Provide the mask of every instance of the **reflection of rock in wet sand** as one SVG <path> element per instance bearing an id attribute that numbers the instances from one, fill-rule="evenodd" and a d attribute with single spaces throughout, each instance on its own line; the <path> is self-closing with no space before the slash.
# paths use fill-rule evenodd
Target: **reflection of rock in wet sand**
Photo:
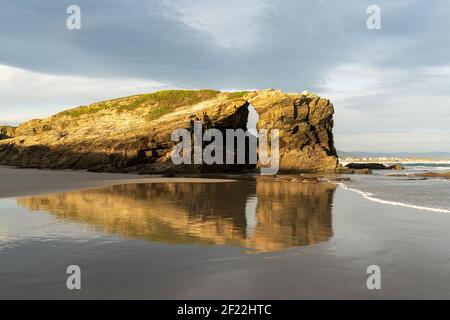
<path id="1" fill-rule="evenodd" d="M 311 184 L 286 182 L 258 181 L 256 182 L 240 182 L 213 184 L 191 184 L 179 183 L 122 185 L 93 190 L 81 191 L 54 195 L 19 198 L 18 203 L 33 210 L 46 211 L 66 220 L 90 224 L 98 230 L 119 235 L 125 238 L 174 243 L 192 243 L 237 245 L 260 252 L 280 250 L 285 248 L 312 244 L 328 240 L 332 235 L 332 225 L 331 208 L 335 187 L 330 184 Z"/>
<path id="2" fill-rule="evenodd" d="M 258 223 L 255 232 L 255 237 L 247 240 L 247 246 L 258 250 L 267 251 L 277 250 L 295 246 L 309 245 L 329 240 L 332 235 L 332 205 L 335 185 L 329 184 L 318 184 L 262 181 L 258 181 L 256 188 L 258 199 L 257 215 Z"/>

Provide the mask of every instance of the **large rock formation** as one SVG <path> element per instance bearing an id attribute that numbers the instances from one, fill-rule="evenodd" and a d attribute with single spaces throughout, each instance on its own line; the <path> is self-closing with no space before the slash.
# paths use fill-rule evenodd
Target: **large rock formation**
<path id="1" fill-rule="evenodd" d="M 0 164 L 18 166 L 59 169 L 86 169 L 97 171 L 156 173 L 163 172 L 207 172 L 214 167 L 203 165 L 191 165 L 175 166 L 172 162 L 170 156 L 175 143 L 171 141 L 171 133 L 176 129 L 184 128 L 191 129 L 195 120 L 201 121 L 204 129 L 210 128 L 225 129 L 247 129 L 248 108 L 251 104 L 259 115 L 258 128 L 271 129 L 280 129 L 280 171 L 316 172 L 334 170 L 337 165 L 337 157 L 332 134 L 334 109 L 330 101 L 311 93 L 286 93 L 270 89 L 261 91 L 226 93 L 211 90 L 189 91 L 172 90 L 111 100 L 69 110 L 45 119 L 28 121 L 15 129 L 14 136 L 0 141 Z M 233 166 L 231 170 L 249 169 L 249 166 Z M 230 167 L 215 167 L 213 171 L 230 170 Z"/>

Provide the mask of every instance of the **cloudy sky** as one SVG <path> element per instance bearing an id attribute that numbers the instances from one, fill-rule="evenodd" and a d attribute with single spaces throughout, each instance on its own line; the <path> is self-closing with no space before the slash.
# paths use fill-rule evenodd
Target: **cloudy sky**
<path id="1" fill-rule="evenodd" d="M 16 124 L 29 118 L 43 117 L 67 108 L 110 98 L 170 88 L 212 88 L 222 90 L 235 90 L 272 88 L 301 92 L 305 90 L 316 92 L 331 99 L 336 109 L 335 131 L 337 146 L 340 150 L 383 151 L 450 151 L 450 2 L 446 0 L 352 0 L 110 0 L 18 0 L 12 1 L 0 0 L 0 123 Z M 70 30 L 66 27 L 67 7 L 73 3 L 81 8 L 81 30 Z M 368 5 L 377 4 L 381 10 L 381 30 L 369 30 L 366 25 Z"/>

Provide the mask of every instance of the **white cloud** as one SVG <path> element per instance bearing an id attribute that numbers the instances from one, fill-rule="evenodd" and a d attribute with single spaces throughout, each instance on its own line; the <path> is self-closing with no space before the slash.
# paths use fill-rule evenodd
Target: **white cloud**
<path id="1" fill-rule="evenodd" d="M 188 0 L 166 0 L 165 3 L 178 11 L 181 15 L 181 20 L 192 28 L 210 34 L 219 46 L 226 48 L 238 49 L 240 51 L 248 51 L 257 44 L 259 38 L 265 36 L 259 32 L 258 25 L 255 20 L 257 18 L 267 10 L 274 6 L 274 2 L 266 0 L 229 0 L 225 1 L 221 0 L 202 0 L 198 1 Z"/>
<path id="2" fill-rule="evenodd" d="M 150 92 L 168 88 L 168 86 L 160 82 L 135 79 L 115 79 L 54 75 L 29 71 L 0 64 L 0 123 L 6 122 L 15 124 L 28 119 L 44 117 L 71 107 L 88 104 L 99 101 L 118 97 Z"/>
<path id="3" fill-rule="evenodd" d="M 350 151 L 441 151 L 450 151 L 450 129 L 446 129 L 450 120 L 450 77 L 449 68 L 445 67 L 421 68 L 411 68 L 406 71 L 400 68 L 388 67 L 375 67 L 362 64 L 351 64 L 337 67 L 333 69 L 326 75 L 321 94 L 331 99 L 335 106 L 335 129 L 336 143 L 339 149 Z"/>

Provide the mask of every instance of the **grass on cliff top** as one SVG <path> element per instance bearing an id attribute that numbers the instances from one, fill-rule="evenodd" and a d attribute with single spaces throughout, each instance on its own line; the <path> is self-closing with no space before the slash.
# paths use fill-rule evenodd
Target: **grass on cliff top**
<path id="1" fill-rule="evenodd" d="M 92 105 L 88 106 L 82 106 L 72 109 L 68 110 L 58 113 L 59 116 L 63 116 L 78 117 L 85 114 L 90 114 L 98 112 L 104 109 L 100 106 L 96 105 Z"/>
<path id="2" fill-rule="evenodd" d="M 172 112 L 177 108 L 183 106 L 189 106 L 208 100 L 215 98 L 215 97 L 222 92 L 215 90 L 206 89 L 204 90 L 167 90 L 145 95 L 144 95 L 143 99 L 155 103 L 156 101 L 157 105 L 153 107 L 147 115 L 148 120 L 154 120 L 159 118 L 166 114 Z M 241 98 L 249 92 L 243 91 L 241 92 L 234 92 L 227 94 L 228 98 L 235 99 Z M 144 103 L 136 101 L 131 107 L 135 107 L 135 103 Z"/>
<path id="3" fill-rule="evenodd" d="M 153 120 L 158 118 L 173 111 L 177 108 L 183 106 L 190 106 L 215 97 L 220 93 L 220 91 L 212 90 L 166 90 L 140 96 L 137 100 L 130 104 L 121 106 L 118 109 L 119 112 L 133 110 L 139 107 L 147 105 L 153 105 L 147 115 L 148 120 Z"/>
<path id="4" fill-rule="evenodd" d="M 142 106 L 153 105 L 148 115 L 149 118 L 154 119 L 168 113 L 181 106 L 193 105 L 202 101 L 211 99 L 218 95 L 221 91 L 211 90 L 165 90 L 148 94 L 145 94 L 134 97 L 133 101 L 127 104 L 120 103 L 125 98 L 102 102 L 86 106 L 82 106 L 72 109 L 64 111 L 58 114 L 60 116 L 78 117 L 85 114 L 92 114 L 109 109 L 114 109 L 120 112 L 132 111 Z"/>
<path id="5" fill-rule="evenodd" d="M 64 111 L 58 114 L 60 116 L 78 117 L 85 114 L 93 114 L 105 110 L 116 110 L 119 112 L 133 111 L 141 107 L 151 106 L 150 110 L 147 115 L 148 120 L 153 120 L 158 118 L 173 111 L 177 108 L 183 106 L 190 106 L 216 97 L 221 91 L 206 89 L 204 90 L 165 90 L 148 94 L 106 101 L 86 106 L 82 106 L 72 109 Z M 227 97 L 231 99 L 239 99 L 248 94 L 248 91 L 243 91 L 239 92 L 233 92 L 227 93 Z M 123 99 L 131 99 L 132 101 L 128 103 L 123 103 Z"/>
<path id="6" fill-rule="evenodd" d="M 231 92 L 227 93 L 228 98 L 233 99 L 240 99 L 247 95 L 250 92 L 248 91 L 241 91 L 239 92 Z"/>

